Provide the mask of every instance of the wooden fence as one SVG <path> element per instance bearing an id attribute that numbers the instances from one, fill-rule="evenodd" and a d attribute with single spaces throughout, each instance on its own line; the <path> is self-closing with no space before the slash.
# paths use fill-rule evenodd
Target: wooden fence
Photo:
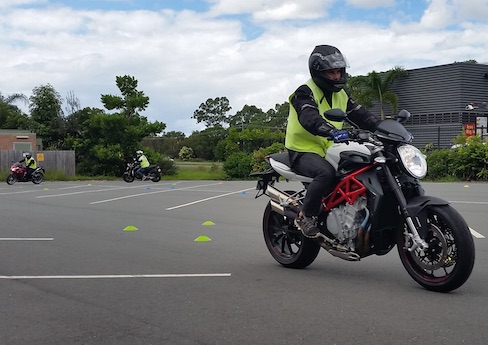
<path id="1" fill-rule="evenodd" d="M 33 151 L 32 154 L 37 161 L 37 165 L 43 167 L 46 171 L 63 171 L 68 176 L 75 176 L 75 151 Z M 4 171 L 9 169 L 13 162 L 17 162 L 23 159 L 23 151 L 17 150 L 0 150 L 0 170 Z"/>

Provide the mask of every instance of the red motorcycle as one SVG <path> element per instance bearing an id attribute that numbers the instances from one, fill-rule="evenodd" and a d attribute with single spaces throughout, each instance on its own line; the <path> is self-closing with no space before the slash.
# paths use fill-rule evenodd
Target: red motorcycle
<path id="1" fill-rule="evenodd" d="M 11 166 L 10 170 L 10 174 L 8 175 L 6 180 L 7 184 L 12 185 L 16 182 L 27 182 L 31 181 L 35 184 L 39 184 L 44 181 L 45 170 L 41 167 L 37 167 L 28 179 L 26 172 L 27 172 L 27 167 L 18 162 L 16 162 Z"/>

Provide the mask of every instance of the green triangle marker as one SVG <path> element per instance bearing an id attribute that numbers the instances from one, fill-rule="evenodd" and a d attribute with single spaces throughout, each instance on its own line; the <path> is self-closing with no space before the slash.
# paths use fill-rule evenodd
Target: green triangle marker
<path id="1" fill-rule="evenodd" d="M 212 240 L 209 237 L 205 236 L 200 236 L 198 237 L 193 241 L 198 242 L 207 242 Z"/>
<path id="2" fill-rule="evenodd" d="M 211 221 L 206 221 L 201 225 L 206 226 L 212 226 L 216 224 Z"/>
<path id="3" fill-rule="evenodd" d="M 137 227 L 133 226 L 127 226 L 127 227 L 122 230 L 125 231 L 137 231 L 138 229 Z"/>
<path id="4" fill-rule="evenodd" d="M 44 188 L 44 190 L 50 190 L 48 188 Z"/>

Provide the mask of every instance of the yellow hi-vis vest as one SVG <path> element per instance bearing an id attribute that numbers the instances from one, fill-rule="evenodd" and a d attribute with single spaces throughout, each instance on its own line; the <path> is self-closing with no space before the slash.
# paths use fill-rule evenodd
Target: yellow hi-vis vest
<path id="1" fill-rule="evenodd" d="M 333 142 L 324 137 L 314 135 L 307 131 L 300 123 L 298 119 L 298 115 L 291 102 L 294 95 L 294 92 L 289 98 L 290 108 L 285 139 L 285 147 L 288 149 L 299 152 L 309 152 L 316 153 L 325 158 L 327 148 L 333 144 Z M 312 79 L 309 79 L 305 84 L 311 89 L 315 101 L 318 107 L 319 114 L 328 122 L 336 128 L 341 130 L 344 122 L 336 122 L 325 119 L 324 112 L 332 108 L 338 108 L 344 111 L 347 111 L 348 95 L 344 90 L 332 93 L 332 107 L 328 103 L 322 90 L 314 83 Z"/>
<path id="2" fill-rule="evenodd" d="M 140 164 L 141 168 L 145 168 L 149 167 L 150 164 L 146 156 L 144 155 L 142 155 L 139 159 Z"/>
<path id="3" fill-rule="evenodd" d="M 25 162 L 26 166 L 30 168 L 35 169 L 37 168 L 37 165 L 35 159 L 32 157 L 28 159 L 26 157 Z M 29 166 L 30 165 L 32 166 Z"/>

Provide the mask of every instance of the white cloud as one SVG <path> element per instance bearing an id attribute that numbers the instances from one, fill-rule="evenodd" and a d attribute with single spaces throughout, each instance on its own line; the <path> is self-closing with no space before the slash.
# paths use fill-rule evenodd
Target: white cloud
<path id="1" fill-rule="evenodd" d="M 237 14 L 250 13 L 253 19 L 259 22 L 266 21 L 272 21 L 292 19 L 316 19 L 325 15 L 327 9 L 335 0 L 248 0 L 244 1 L 240 0 L 209 0 L 212 5 L 210 12 L 214 15 Z"/>
<path id="2" fill-rule="evenodd" d="M 383 71 L 399 65 L 409 69 L 472 59 L 488 63 L 488 44 L 482 33 L 487 32 L 488 25 L 485 21 L 470 22 L 477 2 L 470 0 L 465 3 L 451 1 L 450 14 L 437 7 L 440 3 L 434 0 L 422 22 L 405 24 L 393 23 L 387 28 L 364 22 L 335 21 L 332 15 L 327 21 L 316 21 L 295 26 L 285 21 L 267 21 L 264 33 L 252 40 L 246 39 L 240 19 L 215 19 L 215 11 L 246 11 L 256 17 L 270 9 L 275 10 L 275 18 L 287 16 L 286 8 L 279 12 L 281 4 L 294 4 L 303 9 L 302 3 L 320 9 L 327 8 L 327 1 L 214 1 L 214 14 L 186 11 L 76 11 L 67 7 L 52 7 L 34 10 L 12 9 L 0 13 L 0 92 L 5 95 L 21 92 L 29 96 L 35 87 L 49 83 L 64 97 L 72 90 L 80 100 L 82 107 L 101 107 L 100 94 L 118 94 L 114 77 L 121 75 L 132 75 L 139 81 L 139 88 L 150 97 L 150 106 L 143 114 L 153 121 L 158 120 L 167 124 L 167 131 L 182 131 L 188 134 L 193 130 L 204 129 L 190 117 L 205 99 L 224 96 L 229 98 L 233 114 L 247 104 L 267 110 L 287 100 L 288 95 L 308 78 L 307 58 L 316 44 L 334 44 L 349 58 L 351 75 L 365 74 L 373 70 Z M 438 18 L 453 18 L 454 11 L 458 17 L 466 18 L 455 29 L 444 26 L 449 22 Z"/>
<path id="3" fill-rule="evenodd" d="M 346 0 L 347 3 L 353 6 L 361 8 L 370 8 L 385 7 L 389 7 L 394 5 L 395 4 L 395 0 Z"/>

